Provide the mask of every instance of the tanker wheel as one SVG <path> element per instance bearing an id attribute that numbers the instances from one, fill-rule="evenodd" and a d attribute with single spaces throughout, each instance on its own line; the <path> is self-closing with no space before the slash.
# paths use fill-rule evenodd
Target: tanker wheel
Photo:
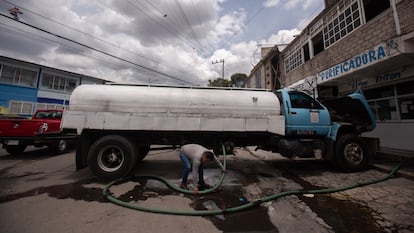
<path id="1" fill-rule="evenodd" d="M 103 180 L 111 180 L 124 177 L 130 174 L 133 170 L 137 161 L 137 155 L 136 157 L 137 150 L 135 146 L 127 138 L 117 135 L 109 135 L 101 138 L 94 142 L 91 147 L 88 153 L 87 163 L 93 173 L 99 178 Z"/>
<path id="2" fill-rule="evenodd" d="M 341 169 L 347 172 L 352 172 L 366 170 L 368 167 L 369 157 L 365 141 L 358 137 L 352 134 L 346 134 L 339 138 L 337 142 L 336 158 L 337 164 Z"/>
<path id="3" fill-rule="evenodd" d="M 7 145 L 5 149 L 6 149 L 6 150 L 9 154 L 14 155 L 22 153 L 26 148 L 28 146 L 24 145 Z"/>

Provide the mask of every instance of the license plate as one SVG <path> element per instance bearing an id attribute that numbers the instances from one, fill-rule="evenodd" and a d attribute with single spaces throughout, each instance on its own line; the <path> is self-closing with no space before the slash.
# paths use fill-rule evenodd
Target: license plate
<path id="1" fill-rule="evenodd" d="M 8 145 L 19 145 L 19 140 L 9 140 L 5 143 Z"/>

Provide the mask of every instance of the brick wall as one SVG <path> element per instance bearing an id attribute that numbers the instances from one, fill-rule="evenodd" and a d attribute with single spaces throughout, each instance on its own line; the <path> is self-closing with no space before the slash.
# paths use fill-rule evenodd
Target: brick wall
<path id="1" fill-rule="evenodd" d="M 414 31 L 414 1 L 412 0 L 403 0 L 396 5 L 400 23 L 401 31 L 403 35 L 411 32 Z"/>
<path id="2" fill-rule="evenodd" d="M 396 33 L 392 10 L 391 7 L 341 40 L 324 51 L 320 53 L 296 69 L 290 72 L 286 75 L 284 84 L 287 86 L 308 76 L 315 75 L 319 72 L 335 65 L 367 50 L 396 36 Z M 414 11 L 414 0 L 406 0 L 398 3 L 398 8 L 404 8 L 404 13 L 402 11 L 400 17 L 404 20 L 404 25 L 404 30 L 411 30 L 410 27 L 414 27 L 413 13 Z M 284 68 L 283 58 L 279 65 Z M 403 14 L 410 14 L 408 16 L 403 16 Z M 411 6 L 411 10 L 405 8 L 409 8 Z M 409 22 L 405 22 L 405 21 L 412 20 Z"/>

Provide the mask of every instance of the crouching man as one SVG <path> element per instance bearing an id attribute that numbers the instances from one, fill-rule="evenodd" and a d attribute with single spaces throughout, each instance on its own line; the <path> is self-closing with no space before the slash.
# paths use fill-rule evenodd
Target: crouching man
<path id="1" fill-rule="evenodd" d="M 226 171 L 224 167 L 218 159 L 213 152 L 202 146 L 197 144 L 188 144 L 181 147 L 179 154 L 180 158 L 184 165 L 184 169 L 182 177 L 182 182 L 180 187 L 184 189 L 188 189 L 187 182 L 188 176 L 191 170 L 192 172 L 194 189 L 194 193 L 197 194 L 199 189 L 197 188 L 203 189 L 207 189 L 211 187 L 205 183 L 203 175 L 203 165 L 210 161 L 215 161 L 221 168 L 223 172 Z M 198 185 L 196 184 L 198 180 Z"/>

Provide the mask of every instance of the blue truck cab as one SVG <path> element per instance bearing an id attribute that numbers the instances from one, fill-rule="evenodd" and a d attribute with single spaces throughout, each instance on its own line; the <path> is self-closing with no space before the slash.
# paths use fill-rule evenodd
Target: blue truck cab
<path id="1" fill-rule="evenodd" d="M 285 88 L 275 92 L 281 104 L 282 113 L 285 118 L 285 136 L 275 139 L 277 145 L 271 150 L 290 158 L 294 157 L 305 158 L 313 157 L 326 159 L 332 161 L 345 171 L 358 171 L 367 168 L 370 157 L 374 156 L 379 146 L 379 139 L 363 137 L 360 134 L 373 130 L 376 125 L 375 117 L 362 92 L 358 90 L 346 96 L 340 97 L 327 98 L 322 101 L 318 101 L 307 94 L 303 92 Z"/>

